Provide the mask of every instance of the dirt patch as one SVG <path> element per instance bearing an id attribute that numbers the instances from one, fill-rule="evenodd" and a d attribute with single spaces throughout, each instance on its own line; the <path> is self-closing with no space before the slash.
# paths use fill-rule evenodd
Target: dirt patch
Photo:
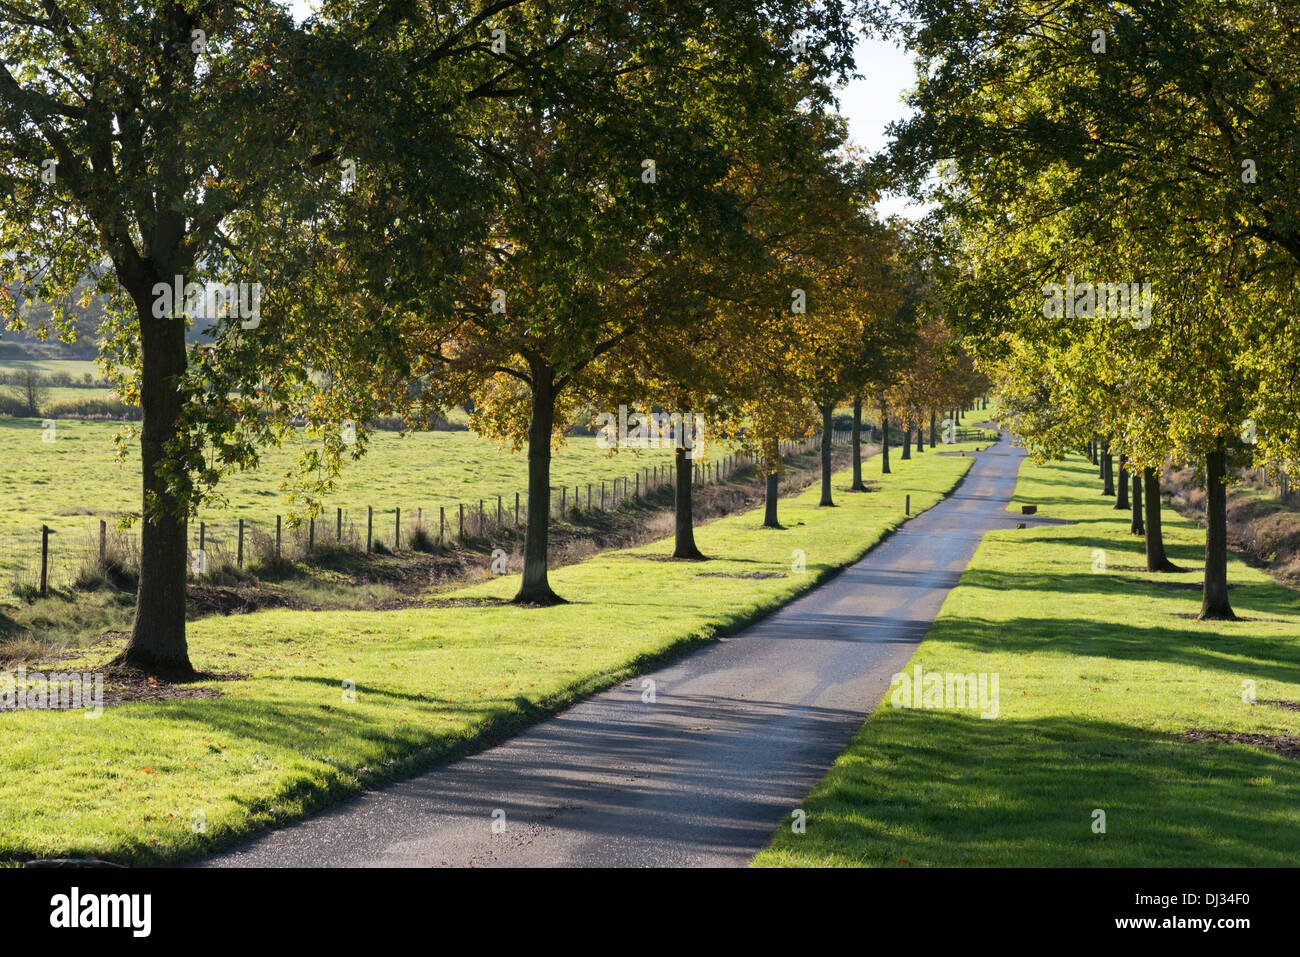
<path id="1" fill-rule="evenodd" d="M 1136 572 L 1146 573 L 1149 570 L 1144 566 L 1114 565 L 1107 565 L 1109 571 Z M 1180 567 L 1178 572 L 1161 572 L 1161 574 L 1178 574 L 1192 572 L 1201 573 L 1203 569 L 1188 567 Z M 1202 584 L 1196 584 L 1194 587 L 1201 588 Z"/>
<path id="2" fill-rule="evenodd" d="M 1200 581 L 1170 582 L 1166 581 L 1142 579 L 1119 576 L 1121 581 L 1138 584 L 1151 585 L 1170 591 L 1203 591 L 1204 584 Z M 1230 583 L 1227 587 L 1233 589 L 1239 586 Z"/>
<path id="3" fill-rule="evenodd" d="M 769 572 L 732 573 L 713 572 L 700 573 L 697 577 L 711 577 L 741 579 L 760 579 L 783 578 L 789 577 L 784 573 Z"/>
<path id="4" fill-rule="evenodd" d="M 512 600 L 487 597 L 457 597 L 441 599 L 431 599 L 419 604 L 431 607 L 502 607 L 512 605 Z"/>
<path id="5" fill-rule="evenodd" d="M 1300 712 L 1300 702 L 1269 699 L 1259 699 L 1256 703 L 1262 705 L 1266 705 L 1289 711 Z"/>
<path id="6" fill-rule="evenodd" d="M 0 713 L 24 710 L 67 710 L 71 701 L 79 701 L 82 711 L 100 705 L 106 708 L 128 703 L 213 698 L 220 697 L 221 692 L 214 688 L 193 686 L 197 682 L 246 680 L 250 675 L 239 673 L 197 672 L 183 680 L 168 681 L 133 669 L 111 666 L 71 676 L 66 671 L 29 669 L 24 672 L 25 690 L 18 689 L 18 694 L 0 694 Z M 21 693 L 24 700 L 20 709 L 17 699 Z M 96 700 L 101 691 L 102 699 Z"/>
<path id="7" fill-rule="evenodd" d="M 1278 623 L 1286 623 L 1286 619 L 1279 619 L 1257 618 L 1242 616 L 1238 616 L 1231 619 L 1212 619 L 1217 621 L 1224 620 L 1235 622 L 1255 622 Z M 1175 612 L 1173 616 L 1188 620 L 1200 620 L 1200 613 L 1180 612 Z"/>
<path id="8" fill-rule="evenodd" d="M 1224 743 L 1231 743 L 1275 751 L 1289 758 L 1300 758 L 1300 736 L 1270 735 L 1247 733 L 1236 733 L 1202 730 L 1196 729 L 1183 734 L 1184 740 L 1193 741 L 1213 740 Z"/>
<path id="9" fill-rule="evenodd" d="M 268 608 L 292 608 L 301 604 L 278 592 L 268 588 L 260 588 L 254 585 L 224 586 L 190 583 L 187 587 L 188 606 L 193 616 L 245 614 Z"/>

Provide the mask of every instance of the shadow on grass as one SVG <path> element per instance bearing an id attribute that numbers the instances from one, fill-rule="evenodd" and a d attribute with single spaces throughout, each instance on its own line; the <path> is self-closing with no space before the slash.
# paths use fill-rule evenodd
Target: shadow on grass
<path id="1" fill-rule="evenodd" d="M 1300 827 L 1296 827 L 1300 780 L 1296 761 L 1268 750 L 1211 742 L 1189 742 L 1179 735 L 1154 732 L 1119 723 L 1061 716 L 1027 721 L 983 720 L 968 712 L 892 710 L 871 720 L 830 777 L 803 806 L 809 811 L 806 838 L 778 832 L 776 847 L 799 856 L 839 855 L 876 865 L 1125 866 L 1225 866 L 1286 865 L 1300 861 Z M 1106 833 L 1093 833 L 1096 810 L 1105 811 Z"/>

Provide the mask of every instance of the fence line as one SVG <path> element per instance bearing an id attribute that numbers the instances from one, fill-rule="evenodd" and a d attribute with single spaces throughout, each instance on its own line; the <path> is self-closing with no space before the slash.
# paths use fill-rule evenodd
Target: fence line
<path id="1" fill-rule="evenodd" d="M 367 552 L 441 548 L 458 541 L 482 540 L 496 530 L 522 528 L 527 519 L 526 497 L 515 491 L 512 502 L 506 495 L 427 510 L 422 507 L 403 513 L 400 506 L 386 512 L 373 508 L 326 508 L 292 528 L 278 515 L 271 518 L 189 523 L 189 568 L 194 575 L 207 575 L 226 566 L 242 569 L 248 565 L 309 555 L 324 548 L 341 547 Z M 120 530 L 101 518 L 97 526 L 70 532 L 43 525 L 37 531 L 0 538 L 0 567 L 13 584 L 43 594 L 54 588 L 71 587 L 109 569 L 138 569 L 140 546 L 138 532 Z M 675 462 L 644 467 L 631 475 L 571 486 L 552 486 L 549 512 L 552 517 L 579 511 L 614 511 L 676 484 Z M 757 463 L 756 457 L 737 452 L 692 464 L 694 485 L 716 484 Z M 810 453 L 820 448 L 820 433 L 804 438 L 778 442 L 781 457 Z M 832 447 L 851 445 L 851 432 L 841 429 L 832 433 Z M 864 428 L 864 441 L 871 434 Z"/>

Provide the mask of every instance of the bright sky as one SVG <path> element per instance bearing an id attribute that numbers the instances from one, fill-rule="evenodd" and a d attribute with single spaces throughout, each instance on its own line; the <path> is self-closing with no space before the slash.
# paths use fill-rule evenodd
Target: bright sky
<path id="1" fill-rule="evenodd" d="M 902 94 L 911 86 L 913 78 L 913 59 L 886 41 L 862 40 L 856 50 L 857 65 L 864 78 L 853 82 L 840 92 L 841 111 L 848 121 L 852 137 L 862 147 L 871 153 L 880 150 L 887 141 L 885 129 L 889 122 L 902 118 L 907 112 L 902 102 Z M 904 198 L 886 195 L 877 206 L 881 215 L 919 215 L 920 207 L 909 207 Z M 290 0 L 291 7 L 299 20 L 305 17 L 315 5 L 311 0 Z"/>

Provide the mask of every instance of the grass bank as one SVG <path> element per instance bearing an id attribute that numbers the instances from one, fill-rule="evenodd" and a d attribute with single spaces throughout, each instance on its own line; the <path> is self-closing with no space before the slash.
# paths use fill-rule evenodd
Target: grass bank
<path id="1" fill-rule="evenodd" d="M 1144 570 L 1141 539 L 1128 533 L 1129 517 L 1100 495 L 1093 466 L 1076 457 L 1064 463 L 1024 464 L 1012 510 L 1036 502 L 1041 513 L 1077 523 L 989 534 L 907 670 L 998 677 L 998 716 L 984 720 L 972 709 L 893 707 L 889 694 L 805 802 L 806 834 L 782 829 L 755 862 L 759 866 L 1288 866 L 1300 860 L 1300 712 L 1278 702 L 1300 702 L 1300 603 L 1295 592 L 1233 558 L 1229 571 L 1237 622 L 1198 622 L 1204 532 L 1171 511 L 1165 511 L 1167 550 L 1185 574 L 1149 574 Z"/>
<path id="2" fill-rule="evenodd" d="M 816 486 L 781 503 L 782 530 L 762 530 L 758 510 L 724 518 L 698 528 L 697 541 L 712 562 L 669 562 L 670 541 L 605 554 L 555 571 L 552 584 L 571 604 L 545 609 L 518 608 L 504 603 L 518 586 L 512 575 L 438 595 L 442 605 L 385 612 L 310 612 L 282 610 L 200 620 L 191 626 L 191 656 L 197 668 L 247 675 L 247 680 L 211 681 L 196 686 L 219 697 L 141 702 L 106 709 L 98 720 L 70 711 L 0 713 L 7 748 L 0 752 L 0 860 L 39 857 L 97 857 L 133 864 L 174 862 L 223 846 L 270 824 L 286 821 L 360 788 L 483 746 L 674 654 L 736 630 L 788 601 L 861 554 L 903 519 L 904 494 L 912 495 L 913 514 L 938 502 L 965 473 L 972 460 L 928 453 L 893 464 L 894 473 L 869 494 L 849 494 L 847 473 L 836 475 L 837 509 L 818 509 Z M 108 644 L 63 665 L 65 670 L 94 670 L 118 649 Z"/>

